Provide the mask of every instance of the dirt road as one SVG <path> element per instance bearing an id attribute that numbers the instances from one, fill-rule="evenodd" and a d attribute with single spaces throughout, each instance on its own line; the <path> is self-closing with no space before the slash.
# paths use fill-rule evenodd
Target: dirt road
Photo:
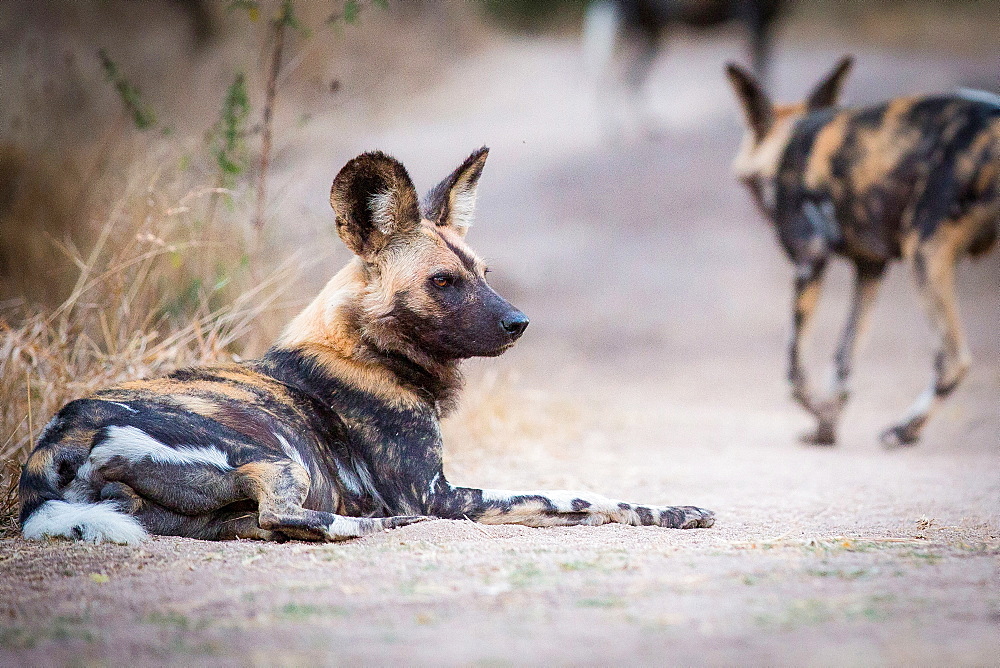
<path id="1" fill-rule="evenodd" d="M 346 544 L 323 545 L 157 539 L 138 547 L 0 542 L 0 664 L 235 665 L 388 664 L 996 664 L 1000 649 L 1000 253 L 962 270 L 960 294 L 976 366 L 915 448 L 887 453 L 875 435 L 901 414 L 931 374 L 931 336 L 904 267 L 895 268 L 881 296 L 866 351 L 858 360 L 854 396 L 838 448 L 806 448 L 795 439 L 810 423 L 787 396 L 782 352 L 789 321 L 790 268 L 726 168 L 740 134 L 739 119 L 719 72 L 735 44 L 680 44 L 656 72 L 650 93 L 664 127 L 658 139 L 608 140 L 581 87 L 573 43 L 505 42 L 443 73 L 440 85 L 359 132 L 337 116 L 314 119 L 275 163 L 286 168 L 278 213 L 297 239 L 334 247 L 325 195 L 333 173 L 357 151 L 379 146 L 404 160 L 422 190 L 483 142 L 493 148 L 480 189 L 478 222 L 469 239 L 495 267 L 495 283 L 533 319 L 524 340 L 504 358 L 470 364 L 470 396 L 445 429 L 453 482 L 509 488 L 583 488 L 639 502 L 698 504 L 718 511 L 717 527 L 693 532 L 612 526 L 538 530 L 433 521 Z M 847 98 L 865 102 L 901 92 L 951 88 L 982 72 L 983 62 L 862 52 Z M 776 77 L 786 98 L 802 92 L 840 53 L 837 48 L 796 47 L 782 53 Z M 817 383 L 846 307 L 849 272 L 836 266 L 826 291 L 812 356 Z"/>

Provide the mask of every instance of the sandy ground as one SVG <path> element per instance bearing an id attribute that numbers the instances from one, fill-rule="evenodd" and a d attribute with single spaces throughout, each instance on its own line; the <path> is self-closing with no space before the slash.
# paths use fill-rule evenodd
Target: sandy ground
<path id="1" fill-rule="evenodd" d="M 930 376 L 931 336 L 904 267 L 894 269 L 881 296 L 838 448 L 813 448 L 796 442 L 810 422 L 790 401 L 783 379 L 791 273 L 772 238 L 726 170 L 740 133 L 739 120 L 719 72 L 735 43 L 680 44 L 656 72 L 649 93 L 663 124 L 658 139 L 608 139 L 582 88 L 573 44 L 566 42 L 505 42 L 442 73 L 440 84 L 363 132 L 344 128 L 343 118 L 317 118 L 286 146 L 275 165 L 283 172 L 276 212 L 303 241 L 334 248 L 325 194 L 332 174 L 355 152 L 377 146 L 398 155 L 424 189 L 483 142 L 493 148 L 480 191 L 479 223 L 469 240 L 492 262 L 496 284 L 533 318 L 524 340 L 504 358 L 470 364 L 470 400 L 445 428 L 453 482 L 516 488 L 583 488 L 639 502 L 698 504 L 718 511 L 716 528 L 692 531 L 606 526 L 538 530 L 435 520 L 343 545 L 218 543 L 159 538 L 139 547 L 0 541 L 0 665 L 578 664 L 992 665 L 1000 662 L 1000 255 L 962 269 L 960 294 L 976 366 L 915 448 L 890 452 L 880 449 L 875 435 L 900 415 Z M 997 64 L 888 53 L 863 53 L 847 94 L 854 102 L 968 83 Z M 849 271 L 838 265 L 829 280 L 811 357 L 818 383 L 846 306 Z M 815 45 L 785 50 L 775 75 L 784 97 L 797 96 L 840 52 Z"/>

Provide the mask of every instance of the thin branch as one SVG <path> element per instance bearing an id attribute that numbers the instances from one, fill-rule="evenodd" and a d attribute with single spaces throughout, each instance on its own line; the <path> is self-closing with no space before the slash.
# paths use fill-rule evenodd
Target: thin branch
<path id="1" fill-rule="evenodd" d="M 282 5 L 281 13 L 273 23 L 274 35 L 263 116 L 263 130 L 262 149 L 258 175 L 256 212 L 254 222 L 254 229 L 259 237 L 264 226 L 264 212 L 266 201 L 266 181 L 272 145 L 272 123 L 276 97 L 277 83 L 280 71 L 286 29 L 292 20 L 292 7 L 291 0 L 285 0 Z"/>

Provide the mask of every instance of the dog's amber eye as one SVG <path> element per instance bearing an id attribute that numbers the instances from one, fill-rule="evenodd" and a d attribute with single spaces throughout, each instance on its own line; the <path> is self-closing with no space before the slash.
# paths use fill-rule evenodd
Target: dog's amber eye
<path id="1" fill-rule="evenodd" d="M 447 275 L 443 274 L 439 274 L 432 277 L 431 280 L 436 287 L 443 288 L 448 286 L 452 283 L 452 279 Z"/>

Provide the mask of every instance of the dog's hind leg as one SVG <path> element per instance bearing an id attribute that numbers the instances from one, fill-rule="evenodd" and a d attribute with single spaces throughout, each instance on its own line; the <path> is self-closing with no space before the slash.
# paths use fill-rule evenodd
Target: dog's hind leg
<path id="1" fill-rule="evenodd" d="M 328 512 L 305 509 L 302 504 L 306 498 L 310 484 L 308 472 L 300 465 L 290 460 L 250 462 L 236 469 L 242 486 L 249 498 L 258 502 L 260 528 L 267 531 L 274 531 L 291 538 L 304 540 L 339 541 L 362 536 L 428 519 L 423 516 L 399 516 L 379 518 L 349 517 Z"/>
<path id="2" fill-rule="evenodd" d="M 311 484 L 309 473 L 302 465 L 290 459 L 268 455 L 237 466 L 232 465 L 228 454 L 221 447 L 169 448 L 146 432 L 133 427 L 108 427 L 78 474 L 67 495 L 68 501 L 112 501 L 124 512 L 137 518 L 146 529 L 156 534 L 219 539 L 235 535 L 268 539 L 293 538 L 330 541 L 351 538 L 418 521 L 414 518 L 355 518 L 302 508 Z M 251 507 L 250 512 L 240 513 L 233 510 L 234 503 Z M 247 514 L 259 519 L 256 531 L 245 518 Z"/>
<path id="3" fill-rule="evenodd" d="M 256 511 L 249 510 L 237 510 L 232 507 L 195 515 L 186 515 L 172 511 L 140 495 L 128 485 L 120 482 L 108 482 L 100 491 L 100 501 L 113 501 L 121 510 L 137 518 L 143 526 L 154 528 L 157 534 L 212 540 L 228 540 L 238 538 L 264 540 L 284 540 L 285 536 L 279 533 L 261 529 Z"/>
<path id="4" fill-rule="evenodd" d="M 855 262 L 855 280 L 851 306 L 845 326 L 840 338 L 834 358 L 834 365 L 828 397 L 816 406 L 820 422 L 824 425 L 819 431 L 826 431 L 834 435 L 840 415 L 850 396 L 849 380 L 851 373 L 854 359 L 864 335 L 879 288 L 883 279 L 886 266 L 885 262 L 859 261 Z"/>
<path id="5" fill-rule="evenodd" d="M 916 442 L 922 429 L 934 408 L 955 389 L 969 369 L 971 358 L 960 320 L 955 292 L 955 266 L 960 253 L 964 248 L 963 230 L 954 226 L 942 226 L 934 237 L 920 244 L 912 257 L 917 284 L 929 315 L 940 340 L 934 363 L 934 373 L 930 384 L 912 405 L 902 420 L 882 433 L 881 440 L 886 447 L 898 447 Z"/>
<path id="6" fill-rule="evenodd" d="M 806 374 L 802 364 L 801 356 L 804 340 L 808 332 L 819 299 L 821 286 L 826 266 L 826 258 L 821 258 L 797 264 L 794 288 L 793 317 L 793 330 L 788 349 L 788 379 L 791 385 L 793 399 L 820 421 L 816 432 L 802 437 L 808 442 L 820 444 L 832 444 L 835 439 L 835 432 L 832 424 L 824 422 L 820 411 L 812 396 Z"/>

